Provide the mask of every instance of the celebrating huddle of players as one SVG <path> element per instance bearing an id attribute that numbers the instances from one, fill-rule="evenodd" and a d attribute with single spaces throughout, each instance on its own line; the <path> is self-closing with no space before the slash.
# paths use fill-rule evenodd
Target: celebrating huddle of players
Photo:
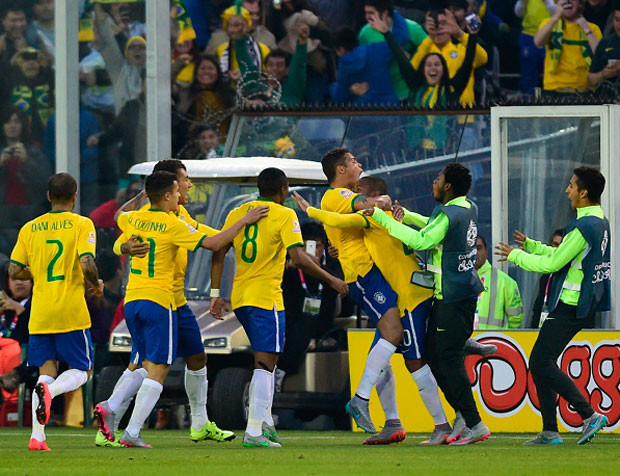
<path id="1" fill-rule="evenodd" d="M 211 273 L 211 314 L 220 319 L 227 306 L 219 292 L 225 253 L 233 246 L 237 265 L 231 299 L 232 309 L 248 335 L 254 354 L 254 371 L 250 385 L 249 414 L 242 446 L 278 448 L 282 445 L 271 414 L 276 365 L 284 344 L 285 319 L 281 282 L 287 254 L 297 267 L 357 302 L 377 327 L 359 387 L 345 409 L 361 429 L 372 434 L 363 444 L 391 444 L 407 437 L 399 418 L 390 357 L 399 351 L 436 426 L 422 445 L 468 445 L 487 439 L 491 432 L 481 420 L 464 366 L 463 349 L 472 332 L 477 299 L 483 288 L 476 271 L 477 206 L 466 198 L 472 179 L 469 170 L 459 163 L 447 164 L 432 184 L 432 195 L 439 204 L 429 218 L 407 210 L 391 200 L 381 178 L 361 176 L 362 168 L 350 151 L 336 148 L 323 156 L 322 165 L 330 186 L 323 196 L 320 209 L 313 208 L 296 192 L 294 198 L 305 213 L 323 223 L 331 244 L 337 248 L 344 275 L 344 281 L 323 270 L 304 250 L 297 213 L 283 205 L 289 194 L 288 179 L 279 168 L 263 169 L 258 178 L 259 198 L 230 211 L 221 232 L 195 221 L 184 207 L 191 184 L 184 163 L 174 159 L 159 161 L 145 183 L 145 192 L 123 206 L 116 217 L 121 232 L 113 251 L 132 256 L 124 310 L 132 341 L 131 361 L 109 398 L 94 407 L 99 424 L 96 445 L 150 448 L 139 432 L 158 400 L 170 365 L 178 355 L 186 359 L 185 384 L 191 412 L 191 440 L 232 441 L 236 434 L 219 428 L 208 418 L 206 358 L 198 325 L 183 293 L 188 252 L 202 247 L 214 250 Z M 13 278 L 34 280 L 28 363 L 41 371 L 32 400 L 33 426 L 29 449 L 49 451 L 44 430 L 53 397 L 77 389 L 87 381 L 92 368 L 89 314 L 84 299 L 85 291 L 101 296 L 103 289 L 94 260 L 96 240 L 92 221 L 72 212 L 78 186 L 69 174 L 56 174 L 49 180 L 48 195 L 52 210 L 21 227 L 8 272 Z M 528 270 L 553 272 L 549 305 L 550 313 L 532 353 L 531 366 L 541 405 L 543 431 L 528 444 L 562 444 L 555 415 L 556 392 L 569 401 L 585 421 L 579 444 L 588 443 L 607 423 L 607 417 L 594 412 L 569 378 L 556 365 L 557 357 L 576 333 L 592 321 L 595 311 L 609 309 L 609 276 L 590 281 L 589 276 L 609 261 L 609 228 L 599 203 L 605 180 L 598 171 L 583 166 L 576 171 L 566 192 L 577 215 L 560 247 L 551 249 L 515 231 L 515 240 L 524 250 L 500 242 L 496 254 Z M 367 404 L 375 386 L 386 416 L 385 426 L 377 434 Z M 457 415 L 450 425 L 439 396 L 439 387 Z M 119 431 L 119 423 L 135 395 L 135 406 L 127 427 Z M 58 361 L 65 361 L 71 368 L 58 376 Z M 135 209 L 146 194 L 148 205 Z"/>

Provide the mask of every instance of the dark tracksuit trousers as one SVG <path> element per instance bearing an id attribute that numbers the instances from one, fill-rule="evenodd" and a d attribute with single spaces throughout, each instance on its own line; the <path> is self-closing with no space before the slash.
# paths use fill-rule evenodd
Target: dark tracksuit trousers
<path id="1" fill-rule="evenodd" d="M 560 301 L 557 307 L 550 314 L 544 322 L 530 356 L 530 367 L 540 403 L 540 408 L 543 420 L 543 431 L 558 431 L 556 412 L 558 394 L 572 405 L 583 419 L 589 418 L 595 412 L 578 389 L 572 379 L 557 366 L 557 360 L 567 345 L 578 332 L 586 327 L 592 327 L 594 320 L 594 314 L 582 319 L 576 317 L 576 306 L 568 305 Z"/>
<path id="2" fill-rule="evenodd" d="M 435 299 L 433 305 L 427 328 L 427 361 L 437 382 L 448 402 L 455 411 L 459 411 L 465 420 L 468 428 L 472 428 L 481 421 L 472 392 L 470 381 L 465 369 L 463 348 L 467 340 L 472 334 L 475 311 L 477 303 L 477 299 L 469 299 L 457 302 L 448 303 Z"/>

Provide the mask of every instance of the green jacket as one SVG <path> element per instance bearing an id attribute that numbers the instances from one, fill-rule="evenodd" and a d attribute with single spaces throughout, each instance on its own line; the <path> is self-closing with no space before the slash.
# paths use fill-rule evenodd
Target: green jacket
<path id="1" fill-rule="evenodd" d="M 441 270 L 442 256 L 442 249 L 441 245 L 449 229 L 449 218 L 441 211 L 430 223 L 428 217 L 405 210 L 405 216 L 401 224 L 376 207 L 371 217 L 387 230 L 390 235 L 398 239 L 414 250 L 431 250 L 432 266 L 427 266 L 429 270 L 434 272 L 435 299 L 443 299 L 441 279 L 441 275 L 435 273 L 434 269 Z M 470 209 L 471 204 L 464 195 L 449 201 L 445 205 L 455 205 Z M 422 228 L 418 231 L 405 225 L 410 224 Z"/>
<path id="2" fill-rule="evenodd" d="M 394 11 L 393 16 L 394 23 L 392 27 L 392 32 L 402 48 L 411 56 L 416 52 L 417 48 L 427 36 L 422 26 L 412 20 L 404 19 L 398 12 Z M 390 65 L 390 73 L 395 91 L 399 99 L 403 100 L 409 97 L 410 93 L 409 89 L 399 70 L 398 63 L 393 59 Z M 366 24 L 360 31 L 358 37 L 361 45 L 386 41 L 382 33 Z"/>
<path id="3" fill-rule="evenodd" d="M 583 278 L 581 263 L 585 251 L 587 247 L 587 241 L 579 230 L 575 228 L 566 235 L 559 247 L 553 248 L 542 243 L 528 238 L 524 245 L 524 249 L 513 249 L 507 259 L 523 269 L 544 274 L 549 274 L 557 272 L 570 262 L 572 263 L 565 280 L 565 284 L 559 299 L 567 305 L 577 306 L 580 294 L 579 288 Z M 604 219 L 604 213 L 600 205 L 577 208 L 577 219 L 587 216 L 595 216 Z"/>
<path id="4" fill-rule="evenodd" d="M 521 327 L 524 317 L 523 306 L 518 286 L 515 280 L 502 271 L 492 267 L 487 260 L 478 271 L 478 275 L 483 283 L 485 290 L 480 294 L 477 306 L 478 320 L 478 329 L 497 329 L 508 328 L 513 329 Z M 495 296 L 493 297 L 491 291 L 495 286 Z M 490 314 L 489 310 L 493 308 L 493 312 Z"/>
<path id="5" fill-rule="evenodd" d="M 280 102 L 292 107 L 298 106 L 302 103 L 306 92 L 307 74 L 307 45 L 298 42 L 290 64 L 288 77 L 283 81 L 282 88 L 282 94 Z"/>

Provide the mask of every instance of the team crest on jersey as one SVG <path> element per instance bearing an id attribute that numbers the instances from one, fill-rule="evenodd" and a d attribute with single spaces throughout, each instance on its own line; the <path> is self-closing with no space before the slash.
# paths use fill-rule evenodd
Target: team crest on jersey
<path id="1" fill-rule="evenodd" d="M 384 304 L 386 300 L 386 299 L 383 293 L 379 292 L 376 292 L 373 297 L 376 302 L 380 304 Z"/>
<path id="2" fill-rule="evenodd" d="M 301 232 L 301 229 L 298 221 L 296 220 L 294 220 L 293 225 L 293 232 L 297 233 Z"/>
<path id="3" fill-rule="evenodd" d="M 470 220 L 470 221 L 467 232 L 467 237 L 466 239 L 468 248 L 469 247 L 474 247 L 476 244 L 476 240 L 478 235 L 476 223 L 472 220 Z"/>
<path id="4" fill-rule="evenodd" d="M 91 231 L 90 233 L 89 231 L 88 242 L 90 244 L 96 244 L 96 240 L 95 235 L 93 231 Z"/>
<path id="5" fill-rule="evenodd" d="M 350 198 L 353 194 L 353 192 L 349 190 L 341 190 L 339 193 L 346 199 Z"/>
<path id="6" fill-rule="evenodd" d="M 453 51 L 450 53 L 450 57 L 453 59 L 457 59 L 458 57 L 458 53 L 457 51 Z"/>
<path id="7" fill-rule="evenodd" d="M 604 257 L 607 248 L 609 239 L 607 230 L 605 230 L 601 244 L 601 253 Z"/>

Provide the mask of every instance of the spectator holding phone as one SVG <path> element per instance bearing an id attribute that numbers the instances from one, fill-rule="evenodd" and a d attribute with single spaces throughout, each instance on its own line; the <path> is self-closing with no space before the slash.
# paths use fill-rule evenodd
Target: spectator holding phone
<path id="1" fill-rule="evenodd" d="M 603 81 L 608 80 L 617 83 L 620 76 L 620 1 L 616 0 L 613 6 L 613 33 L 601 40 L 597 48 L 590 68 L 590 72 L 588 76 L 588 83 L 590 87 L 598 87 Z"/>
<path id="2" fill-rule="evenodd" d="M 582 15 L 585 0 L 558 0 L 558 6 L 550 19 L 543 20 L 534 38 L 534 43 L 539 47 L 545 46 L 546 52 L 544 68 L 543 91 L 545 95 L 554 97 L 586 91 L 588 87 L 588 75 L 594 54 L 602 35 L 599 27 L 592 23 L 587 22 Z"/>

